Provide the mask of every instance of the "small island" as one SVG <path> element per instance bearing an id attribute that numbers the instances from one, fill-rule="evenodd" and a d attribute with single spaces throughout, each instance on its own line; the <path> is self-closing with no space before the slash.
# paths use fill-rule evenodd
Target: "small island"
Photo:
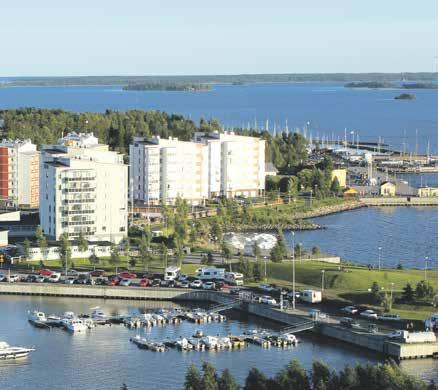
<path id="1" fill-rule="evenodd" d="M 395 97 L 394 99 L 399 100 L 414 100 L 416 99 L 416 95 L 414 94 L 403 93 Z"/>
<path id="2" fill-rule="evenodd" d="M 402 88 L 407 89 L 438 89 L 438 84 L 434 83 L 414 83 L 406 84 L 407 83 L 403 84 Z"/>
<path id="3" fill-rule="evenodd" d="M 397 88 L 397 86 L 392 83 L 388 82 L 369 81 L 367 82 L 352 82 L 345 84 L 346 89 L 347 88 L 368 88 L 372 89 L 391 88 Z"/>
<path id="4" fill-rule="evenodd" d="M 208 91 L 212 89 L 210 84 L 190 83 L 168 83 L 152 82 L 150 83 L 137 83 L 129 84 L 123 87 L 123 90 L 128 91 Z"/>

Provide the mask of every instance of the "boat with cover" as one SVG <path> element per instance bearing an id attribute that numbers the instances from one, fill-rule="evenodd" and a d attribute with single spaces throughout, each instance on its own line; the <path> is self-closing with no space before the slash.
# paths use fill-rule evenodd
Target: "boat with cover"
<path id="1" fill-rule="evenodd" d="M 13 359 L 26 358 L 30 352 L 36 351 L 35 350 L 34 348 L 18 347 L 11 347 L 8 343 L 1 341 L 0 342 L 0 360 L 6 360 Z"/>
<path id="2" fill-rule="evenodd" d="M 28 319 L 31 324 L 37 327 L 48 327 L 47 320 L 45 313 L 40 311 L 35 310 L 33 311 L 29 311 L 28 314 Z"/>
<path id="3" fill-rule="evenodd" d="M 73 332 L 85 332 L 88 328 L 82 320 L 78 318 L 74 318 L 72 319 L 67 320 L 64 322 L 66 330 Z"/>

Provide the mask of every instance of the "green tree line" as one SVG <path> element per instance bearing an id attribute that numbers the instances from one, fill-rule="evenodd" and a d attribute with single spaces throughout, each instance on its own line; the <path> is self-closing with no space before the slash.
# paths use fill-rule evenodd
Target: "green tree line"
<path id="1" fill-rule="evenodd" d="M 268 377 L 256 368 L 252 368 L 247 375 L 243 386 L 239 386 L 237 382 L 228 369 L 224 370 L 220 376 L 214 366 L 207 362 L 203 363 L 201 372 L 193 365 L 189 367 L 185 379 L 184 390 L 236 390 L 241 388 L 245 390 L 373 390 L 434 390 L 438 388 L 433 382 L 429 384 L 425 382 L 407 374 L 394 363 L 376 364 L 360 364 L 353 367 L 348 365 L 338 372 L 331 369 L 324 363 L 315 360 L 310 371 L 305 370 L 297 360 L 293 360 L 272 377 Z"/>

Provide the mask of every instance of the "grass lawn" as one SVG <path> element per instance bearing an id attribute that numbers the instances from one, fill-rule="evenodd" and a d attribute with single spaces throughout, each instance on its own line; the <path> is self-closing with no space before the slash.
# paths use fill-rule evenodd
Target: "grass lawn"
<path id="1" fill-rule="evenodd" d="M 390 291 L 392 282 L 394 297 L 401 294 L 403 287 L 410 282 L 414 289 L 417 283 L 424 279 L 424 271 L 418 270 L 369 270 L 365 267 L 351 266 L 345 266 L 341 272 L 337 265 L 311 261 L 313 262 L 296 262 L 296 280 L 298 289 L 311 288 L 321 289 L 322 277 L 322 270 L 324 270 L 324 277 L 325 297 L 336 304 L 360 304 L 371 306 L 369 289 L 375 280 L 383 291 Z M 292 284 L 292 262 L 275 263 L 267 262 L 268 282 L 290 288 Z M 400 314 L 403 318 L 416 319 L 423 319 L 438 311 L 431 306 L 410 305 L 402 304 L 393 304 L 393 312 Z M 438 287 L 438 270 L 431 270 L 427 272 L 428 281 L 437 291 Z M 254 282 L 247 285 L 254 286 L 259 284 Z"/>

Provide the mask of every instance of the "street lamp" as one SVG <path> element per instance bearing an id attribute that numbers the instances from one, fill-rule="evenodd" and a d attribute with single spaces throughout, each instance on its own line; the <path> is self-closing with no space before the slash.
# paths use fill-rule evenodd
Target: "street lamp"
<path id="1" fill-rule="evenodd" d="M 429 258 L 426 256 L 425 259 L 424 275 L 426 277 L 424 278 L 426 282 L 427 280 L 427 263 Z"/>
<path id="2" fill-rule="evenodd" d="M 324 290 L 324 278 L 325 270 L 321 270 L 322 276 L 321 285 L 321 289 L 323 293 Z"/>
<path id="3" fill-rule="evenodd" d="M 382 247 L 379 246 L 378 249 L 378 269 L 381 270 L 381 253 Z"/>
<path id="4" fill-rule="evenodd" d="M 296 299 L 295 294 L 296 296 L 295 283 L 295 232 L 292 232 L 292 287 L 293 295 L 292 306 L 294 311 L 296 307 Z"/>
<path id="5" fill-rule="evenodd" d="M 265 279 L 265 283 L 267 283 L 267 258 L 268 257 L 264 256 L 264 267 Z"/>
<path id="6" fill-rule="evenodd" d="M 393 290 L 394 284 L 393 282 L 389 283 L 391 284 L 391 290 L 390 294 L 391 300 L 391 305 L 393 301 Z"/>

